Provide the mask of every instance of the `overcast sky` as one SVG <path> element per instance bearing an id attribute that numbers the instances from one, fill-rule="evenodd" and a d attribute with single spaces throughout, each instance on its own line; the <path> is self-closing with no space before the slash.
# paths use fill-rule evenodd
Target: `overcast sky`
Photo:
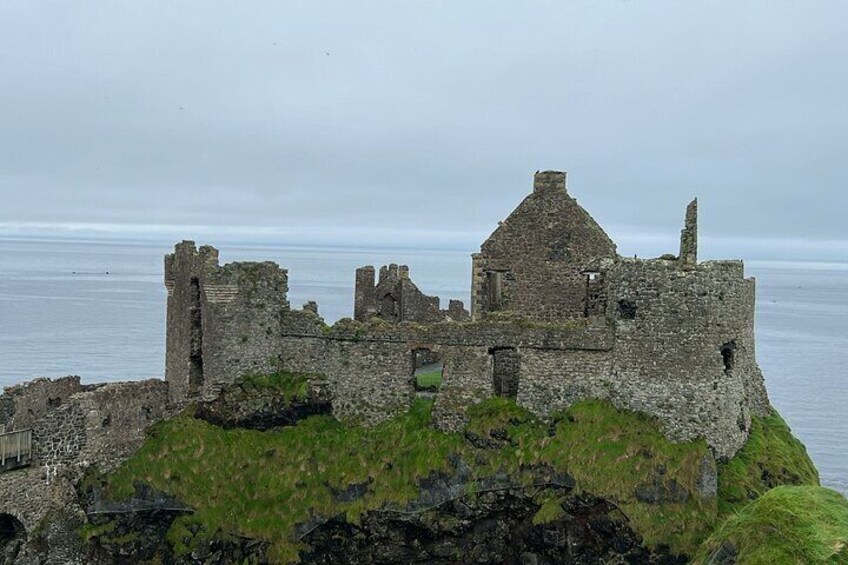
<path id="1" fill-rule="evenodd" d="M 88 233 L 197 238 L 214 244 L 224 240 L 474 247 L 531 189 L 531 174 L 538 169 L 568 170 L 570 191 L 618 241 L 621 252 L 651 251 L 676 239 L 689 198 L 700 196 L 702 234 L 716 252 L 734 248 L 809 251 L 818 258 L 847 259 L 848 159 L 848 3 L 839 1 L 719 1 L 385 2 L 42 1 L 1 0 L 0 11 L 0 235 Z"/>

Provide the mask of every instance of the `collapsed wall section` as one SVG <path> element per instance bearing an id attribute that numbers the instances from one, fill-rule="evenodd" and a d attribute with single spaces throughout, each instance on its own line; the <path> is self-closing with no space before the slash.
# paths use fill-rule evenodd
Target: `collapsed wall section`
<path id="1" fill-rule="evenodd" d="M 405 265 L 391 264 L 380 268 L 379 280 L 375 283 L 375 269 L 371 266 L 362 267 L 356 270 L 354 316 L 357 321 L 365 321 L 375 317 L 392 323 L 413 322 L 424 324 L 435 323 L 447 320 L 458 321 L 466 321 L 471 317 L 460 300 L 451 300 L 448 310 L 440 310 L 440 297 L 425 295 L 409 277 L 409 268 Z"/>

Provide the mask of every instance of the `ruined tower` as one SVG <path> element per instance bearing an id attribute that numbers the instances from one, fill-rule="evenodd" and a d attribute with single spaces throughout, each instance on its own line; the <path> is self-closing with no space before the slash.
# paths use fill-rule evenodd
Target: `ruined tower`
<path id="1" fill-rule="evenodd" d="M 289 311 L 287 272 L 272 262 L 218 264 L 218 250 L 208 245 L 197 249 L 193 241 L 184 241 L 176 245 L 174 252 L 165 257 L 165 285 L 167 289 L 166 373 L 171 399 L 178 402 L 198 398 L 213 398 L 222 386 L 245 374 L 271 372 L 278 348 L 279 330 L 282 316 Z"/>

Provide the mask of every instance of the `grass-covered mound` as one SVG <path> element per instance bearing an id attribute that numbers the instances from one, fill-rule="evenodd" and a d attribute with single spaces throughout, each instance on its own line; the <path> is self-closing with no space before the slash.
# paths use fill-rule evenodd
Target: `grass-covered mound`
<path id="1" fill-rule="evenodd" d="M 408 412 L 372 428 L 348 427 L 325 415 L 312 416 L 292 426 L 270 430 L 223 429 L 193 417 L 190 412 L 154 426 L 141 450 L 107 479 L 107 495 L 116 500 L 132 497 L 137 481 L 174 496 L 197 511 L 178 519 L 169 531 L 168 539 L 177 553 L 190 551 L 198 540 L 217 535 L 243 536 L 271 543 L 270 559 L 283 562 L 295 559 L 304 545 L 297 541 L 297 526 L 340 515 L 354 523 L 367 511 L 390 507 L 401 508 L 420 497 L 420 482 L 435 472 L 453 474 L 458 459 L 470 470 L 466 492 L 472 495 L 478 484 L 475 480 L 507 474 L 516 485 L 533 483 L 535 468 L 550 468 L 575 478 L 577 490 L 611 499 L 624 513 L 649 547 L 667 544 L 674 553 L 693 554 L 718 522 L 718 499 L 699 495 L 705 461 L 712 462 L 704 440 L 680 444 L 668 443 L 654 420 L 642 414 L 618 411 L 605 402 L 581 402 L 549 423 L 540 422 L 510 400 L 495 397 L 471 408 L 467 434 L 441 432 L 430 426 L 431 401 L 417 400 Z M 736 481 L 747 480 L 753 461 L 725 465 L 736 473 L 720 480 L 725 492 L 734 492 Z M 558 501 L 541 495 L 537 524 L 564 515 Z M 765 425 L 759 432 L 770 433 Z"/>
<path id="2" fill-rule="evenodd" d="M 791 430 L 777 412 L 773 410 L 770 415 L 764 418 L 753 418 L 750 434 L 746 443 L 731 461 L 720 466 L 719 479 L 719 510 L 723 514 L 739 510 L 753 500 L 762 495 L 774 487 L 782 485 L 798 485 L 819 486 L 818 472 L 809 457 L 803 444 L 791 434 Z"/>
<path id="3" fill-rule="evenodd" d="M 729 518 L 705 543 L 695 559 L 697 563 L 715 562 L 722 553 L 734 556 L 738 564 L 773 564 L 848 563 L 848 501 L 841 494 L 826 488 L 810 486 L 782 486 L 774 488 Z"/>

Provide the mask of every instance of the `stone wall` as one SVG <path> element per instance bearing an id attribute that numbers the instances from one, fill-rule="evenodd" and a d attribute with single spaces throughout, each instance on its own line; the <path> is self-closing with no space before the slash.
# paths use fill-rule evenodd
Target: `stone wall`
<path id="1" fill-rule="evenodd" d="M 287 272 L 272 262 L 218 264 L 218 251 L 208 245 L 196 250 L 193 242 L 183 241 L 165 260 L 165 282 L 168 292 L 166 378 L 170 385 L 171 400 L 182 402 L 193 398 L 214 399 L 222 387 L 242 375 L 252 373 L 266 373 L 273 370 L 276 354 L 280 347 L 280 326 L 282 317 L 290 310 L 287 298 L 288 284 Z"/>
<path id="2" fill-rule="evenodd" d="M 28 535 L 33 533 L 46 516 L 63 516 L 77 525 L 68 526 L 70 533 L 84 522 L 84 513 L 78 505 L 74 486 L 90 466 L 95 465 L 102 471 L 112 470 L 134 453 L 144 441 L 146 429 L 154 423 L 172 415 L 173 411 L 168 402 L 168 384 L 156 379 L 144 381 L 82 386 L 78 376 L 53 380 L 41 379 L 7 388 L 0 398 L 4 420 L 8 430 L 32 429 L 32 457 L 29 467 L 0 473 L 0 513 L 10 514 L 23 524 Z M 77 562 L 73 544 L 56 543 L 50 547 L 51 556 L 63 563 Z M 23 556 L 31 549 L 25 546 Z"/>
<path id="3" fill-rule="evenodd" d="M 666 424 L 665 431 L 670 439 L 681 441 L 704 435 L 719 456 L 731 456 L 747 439 L 751 413 L 765 415 L 769 405 L 761 373 L 755 359 L 754 320 L 755 284 L 753 279 L 745 279 L 742 261 L 707 262 L 684 269 L 677 261 L 620 259 L 609 263 L 603 268 L 608 294 L 607 313 L 616 330 L 615 364 L 611 376 L 618 384 L 611 398 L 620 406 L 654 415 Z M 732 348 L 729 366 L 725 366 L 725 348 Z"/>
<path id="4" fill-rule="evenodd" d="M 143 442 L 144 432 L 149 426 L 173 413 L 168 401 L 168 384 L 158 379 L 97 385 L 79 386 L 79 377 L 66 377 L 54 380 L 42 379 L 8 388 L 0 398 L 8 400 L 11 407 L 6 422 L 7 431 L 32 429 L 32 467 L 42 467 L 45 480 L 57 467 L 70 466 L 82 468 L 95 464 L 103 468 L 112 468 L 134 451 Z"/>
<path id="5" fill-rule="evenodd" d="M 620 408 L 645 412 L 658 418 L 670 440 L 683 441 L 704 436 L 718 457 L 729 457 L 746 441 L 752 414 L 764 414 L 769 406 L 754 352 L 754 280 L 745 278 L 741 261 L 697 263 L 697 200 L 688 205 L 679 254 L 652 260 L 620 258 L 607 234 L 566 191 L 564 173 L 547 171 L 535 174 L 533 191 L 473 255 L 472 298 L 473 322 L 458 301 L 440 311 L 438 298 L 424 295 L 410 279 L 408 267 L 393 264 L 381 268 L 378 282 L 373 266 L 357 269 L 354 316 L 327 327 L 313 302 L 301 310 L 291 310 L 286 299 L 287 273 L 272 263 L 237 263 L 219 267 L 215 249 L 182 242 L 166 260 L 166 283 L 169 289 L 167 377 L 173 402 L 215 397 L 220 387 L 247 373 L 282 370 L 319 375 L 331 389 L 335 414 L 344 421 L 374 424 L 408 408 L 415 396 L 413 376 L 415 351 L 424 349 L 443 363 L 443 380 L 434 405 L 435 424 L 448 430 L 462 427 L 468 406 L 494 395 L 508 396 L 543 418 L 585 399 L 608 399 Z"/>
<path id="6" fill-rule="evenodd" d="M 145 440 L 145 432 L 153 424 L 175 414 L 173 409 L 168 404 L 168 384 L 158 379 L 134 382 L 108 383 L 89 392 L 73 395 L 70 404 L 79 406 L 79 411 L 84 417 L 82 424 L 86 440 L 80 448 L 78 463 L 84 467 L 95 465 L 102 471 L 113 470 L 133 454 Z"/>
<path id="7" fill-rule="evenodd" d="M 523 201 L 481 246 L 481 252 L 472 256 L 472 318 L 482 319 L 492 312 L 508 312 L 523 318 L 552 322 L 586 315 L 586 282 L 584 272 L 596 259 L 616 257 L 616 247 L 604 231 L 576 201 L 567 194 L 565 183 L 565 173 L 545 171 L 534 176 L 534 192 Z"/>
<path id="8" fill-rule="evenodd" d="M 341 420 L 365 425 L 378 423 L 408 409 L 415 395 L 413 380 L 413 355 L 406 343 L 382 341 L 367 339 L 333 339 L 309 337 L 285 337 L 279 358 L 279 368 L 293 372 L 318 374 L 325 378 L 331 393 L 334 415 Z"/>
<path id="9" fill-rule="evenodd" d="M 461 301 L 451 300 L 447 310 L 440 310 L 440 297 L 425 295 L 410 278 L 408 266 L 393 264 L 381 267 L 379 279 L 376 283 L 374 278 L 375 270 L 371 265 L 357 269 L 355 277 L 354 318 L 358 321 L 366 321 L 374 316 L 393 323 L 407 322 L 426 323 L 435 323 L 446 320 L 465 321 L 471 317 Z"/>

